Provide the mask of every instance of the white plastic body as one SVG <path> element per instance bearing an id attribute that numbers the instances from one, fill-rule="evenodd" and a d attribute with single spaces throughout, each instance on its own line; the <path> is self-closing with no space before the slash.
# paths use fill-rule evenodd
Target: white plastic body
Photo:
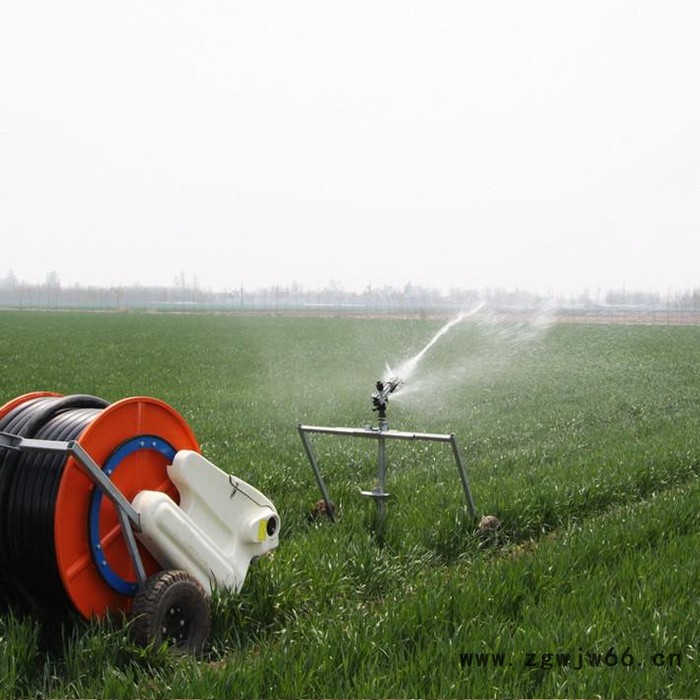
<path id="1" fill-rule="evenodd" d="M 167 467 L 168 475 L 180 493 L 180 505 L 176 504 L 167 494 L 159 491 L 141 491 L 131 503 L 139 515 L 141 528 L 137 536 L 164 569 L 181 569 L 193 575 L 209 594 L 215 586 L 239 591 L 243 586 L 249 566 L 252 560 L 273 550 L 279 543 L 279 517 L 272 503 L 260 492 L 248 484 L 226 473 L 194 451 L 184 450 L 176 453 L 172 464 Z"/>

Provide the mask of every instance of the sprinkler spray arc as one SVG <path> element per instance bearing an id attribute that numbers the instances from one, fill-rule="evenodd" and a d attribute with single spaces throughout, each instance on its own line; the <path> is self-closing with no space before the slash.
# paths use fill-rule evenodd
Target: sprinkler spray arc
<path id="1" fill-rule="evenodd" d="M 392 440 L 415 441 L 446 443 L 450 445 L 470 516 L 476 522 L 478 515 L 472 495 L 466 468 L 454 433 L 447 434 L 408 432 L 389 429 L 387 408 L 390 397 L 401 389 L 413 376 L 419 364 L 430 349 L 452 328 L 463 320 L 476 314 L 486 305 L 482 302 L 468 312 L 462 313 L 445 324 L 417 354 L 400 364 L 396 373 L 387 365 L 387 378 L 378 380 L 371 396 L 373 412 L 378 414 L 377 426 L 360 428 L 305 425 L 299 424 L 298 430 L 318 487 L 323 499 L 315 506 L 316 515 L 322 512 L 334 523 L 336 519 L 336 513 L 318 463 L 310 438 L 310 434 L 324 434 L 377 440 L 377 471 L 376 486 L 371 490 L 360 490 L 361 495 L 375 500 L 377 507 L 377 534 L 381 533 L 390 495 L 386 490 L 387 461 L 386 456 L 386 442 Z M 494 532 L 501 524 L 496 516 L 483 516 L 478 526 L 480 533 Z"/>

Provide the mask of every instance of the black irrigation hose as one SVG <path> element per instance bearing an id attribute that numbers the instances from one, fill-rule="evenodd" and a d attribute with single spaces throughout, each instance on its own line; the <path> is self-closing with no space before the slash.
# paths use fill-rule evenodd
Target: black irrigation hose
<path id="1" fill-rule="evenodd" d="M 0 599 L 13 606 L 22 609 L 30 608 L 59 609 L 66 606 L 67 598 L 61 582 L 56 561 L 54 542 L 54 517 L 57 494 L 67 455 L 31 452 L 20 453 L 7 449 L 0 449 Z M 86 395 L 75 395 L 66 397 L 44 397 L 27 401 L 16 407 L 0 420 L 0 430 L 24 437 L 55 441 L 67 441 L 77 439 L 85 429 L 108 404 L 104 399 Z"/>

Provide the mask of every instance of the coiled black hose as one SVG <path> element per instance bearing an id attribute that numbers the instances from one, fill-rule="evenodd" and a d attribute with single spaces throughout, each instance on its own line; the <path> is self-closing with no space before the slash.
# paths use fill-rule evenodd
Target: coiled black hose
<path id="1" fill-rule="evenodd" d="M 20 453 L 9 449 L 0 449 L 0 598 L 8 605 L 21 609 L 57 610 L 64 607 L 69 603 L 58 573 L 54 543 L 54 528 L 61 525 L 54 522 L 56 499 L 67 455 L 31 452 Z M 73 395 L 65 397 L 43 397 L 29 400 L 16 407 L 0 420 L 0 430 L 27 438 L 55 441 L 76 440 L 101 411 L 110 404 L 104 400 L 90 395 Z"/>

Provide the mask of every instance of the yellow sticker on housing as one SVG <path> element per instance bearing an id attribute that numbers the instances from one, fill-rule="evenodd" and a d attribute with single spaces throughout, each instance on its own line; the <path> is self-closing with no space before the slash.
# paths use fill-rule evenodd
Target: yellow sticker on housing
<path id="1" fill-rule="evenodd" d="M 258 526 L 258 541 L 262 542 L 265 540 L 267 532 L 267 520 L 260 520 Z"/>

